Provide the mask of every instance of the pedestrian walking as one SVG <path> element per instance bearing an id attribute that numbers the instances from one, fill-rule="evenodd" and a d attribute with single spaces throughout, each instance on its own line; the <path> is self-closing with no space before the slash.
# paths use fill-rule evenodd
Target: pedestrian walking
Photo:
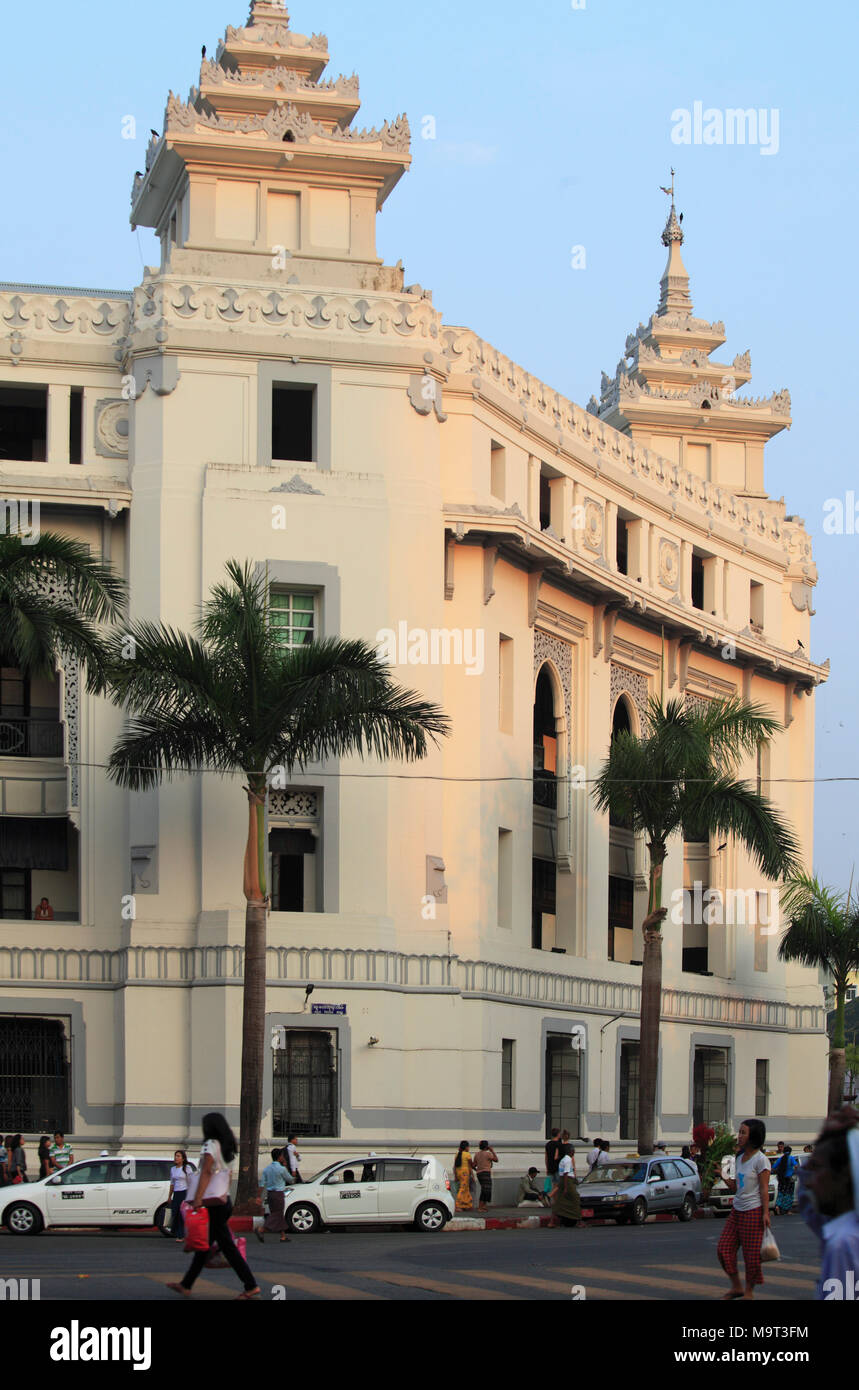
<path id="1" fill-rule="evenodd" d="M 50 1154 L 56 1169 L 64 1168 L 74 1161 L 72 1146 L 65 1141 L 65 1136 L 60 1132 L 55 1132 L 54 1141 L 50 1149 Z"/>
<path id="2" fill-rule="evenodd" d="M 478 1152 L 473 1161 L 473 1166 L 477 1176 L 480 1192 L 479 1210 L 484 1211 L 491 1205 L 492 1193 L 492 1166 L 499 1161 L 497 1155 L 486 1139 L 480 1142 Z"/>
<path id="3" fill-rule="evenodd" d="M 8 1173 L 8 1158 L 9 1154 L 8 1147 L 10 1136 L 4 1137 L 0 1133 L 0 1187 L 6 1186 L 9 1180 Z"/>
<path id="4" fill-rule="evenodd" d="M 601 1139 L 600 1144 L 601 1151 L 596 1166 L 603 1166 L 611 1164 L 612 1160 L 610 1154 L 610 1141 Z"/>
<path id="5" fill-rule="evenodd" d="M 776 1162 L 773 1168 L 773 1174 L 777 1181 L 778 1191 L 775 1210 L 780 1214 L 789 1215 L 794 1203 L 796 1183 L 796 1172 L 799 1166 L 799 1161 L 792 1156 L 792 1147 L 787 1144 L 782 1155 Z"/>
<path id="6" fill-rule="evenodd" d="M 288 1136 L 287 1145 L 285 1152 L 286 1162 L 286 1166 L 292 1178 L 293 1182 L 299 1183 L 304 1182 L 298 1167 L 302 1159 L 297 1147 L 297 1135 Z"/>
<path id="7" fill-rule="evenodd" d="M 545 1146 L 546 1162 L 546 1173 L 550 1181 L 547 1190 L 551 1191 L 558 1184 L 558 1170 L 563 1154 L 560 1128 L 552 1128 L 550 1137 Z"/>
<path id="8" fill-rule="evenodd" d="M 559 1180 L 553 1198 L 555 1213 L 561 1225 L 567 1227 L 577 1227 L 581 1222 L 581 1203 L 575 1168 L 575 1150 L 569 1145 L 569 1152 L 565 1153 L 560 1162 L 558 1176 Z"/>
<path id="9" fill-rule="evenodd" d="M 46 1135 L 41 1137 L 38 1148 L 39 1168 L 39 1180 L 49 1177 L 53 1172 L 57 1170 L 57 1166 L 51 1154 L 51 1144 L 50 1137 Z"/>
<path id="10" fill-rule="evenodd" d="M 26 1156 L 23 1146 L 23 1136 L 19 1133 L 7 1138 L 6 1145 L 8 1153 L 7 1162 L 8 1180 L 12 1184 L 28 1183 Z"/>
<path id="11" fill-rule="evenodd" d="M 799 1173 L 799 1211 L 821 1243 L 821 1274 L 815 1297 L 823 1301 L 856 1300 L 859 1281 L 859 1111 L 848 1104 L 828 1118 L 814 1147 Z"/>
<path id="12" fill-rule="evenodd" d="M 603 1142 L 601 1138 L 596 1138 L 593 1142 L 593 1146 L 588 1152 L 586 1156 L 587 1167 L 589 1172 L 597 1165 L 602 1151 L 602 1144 Z"/>
<path id="13" fill-rule="evenodd" d="M 471 1184 L 473 1168 L 473 1162 L 470 1152 L 470 1146 L 468 1141 L 462 1141 L 454 1161 L 454 1177 L 456 1188 L 456 1211 L 473 1210 L 473 1201 L 471 1191 Z"/>
<path id="14" fill-rule="evenodd" d="M 717 1248 L 717 1254 L 723 1268 L 731 1280 L 731 1288 L 722 1301 L 737 1299 L 753 1300 L 755 1286 L 764 1283 L 761 1265 L 761 1249 L 764 1233 L 770 1227 L 769 1188 L 770 1160 L 763 1151 L 766 1135 L 764 1123 L 757 1119 L 749 1119 L 740 1126 L 737 1145 L 736 1178 L 725 1180 L 730 1190 L 735 1194 L 731 1210 Z M 737 1253 L 741 1246 L 743 1254 L 746 1284 L 744 1293 L 738 1272 Z"/>
<path id="15" fill-rule="evenodd" d="M 261 1292 L 248 1265 L 237 1249 L 228 1223 L 232 1210 L 230 1197 L 231 1165 L 237 1154 L 236 1138 L 223 1115 L 213 1111 L 202 1118 L 203 1141 L 197 1171 L 188 1180 L 188 1199 L 194 1211 L 207 1210 L 209 1218 L 209 1248 L 204 1251 L 196 1251 L 190 1266 L 181 1283 L 168 1283 L 167 1287 L 185 1296 L 190 1296 L 193 1285 L 212 1254 L 211 1248 L 215 1243 L 244 1286 L 240 1300 L 249 1300 L 259 1296 Z"/>
<path id="16" fill-rule="evenodd" d="M 262 1227 L 254 1227 L 259 1242 L 264 1243 L 264 1232 L 280 1233 L 281 1242 L 287 1242 L 290 1238 L 285 1234 L 286 1226 L 284 1214 L 286 1189 L 289 1179 L 288 1169 L 285 1165 L 285 1157 L 283 1149 L 273 1149 L 271 1153 L 271 1162 L 262 1170 L 261 1179 L 268 1201 L 268 1213 Z"/>
<path id="17" fill-rule="evenodd" d="M 186 1151 L 178 1150 L 174 1152 L 174 1162 L 170 1172 L 170 1187 L 168 1195 L 171 1211 L 171 1231 L 176 1241 L 184 1240 L 184 1222 L 181 1208 L 187 1198 L 189 1178 L 194 1171 L 188 1160 Z"/>

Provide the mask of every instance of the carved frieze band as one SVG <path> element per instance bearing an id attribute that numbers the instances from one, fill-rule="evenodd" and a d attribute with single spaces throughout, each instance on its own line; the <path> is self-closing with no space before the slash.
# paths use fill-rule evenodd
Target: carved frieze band
<path id="1" fill-rule="evenodd" d="M 640 1015 L 640 986 L 482 960 L 379 949 L 270 945 L 267 949 L 267 978 L 270 986 L 328 980 L 346 985 L 453 991 L 466 995 L 602 1013 Z M 74 985 L 80 988 L 166 983 L 192 988 L 194 984 L 227 981 L 240 985 L 243 978 L 244 947 L 234 945 L 194 947 L 134 946 L 113 951 L 4 945 L 0 945 L 0 981 Z M 704 1019 L 708 1026 L 767 1028 L 776 1031 L 824 1032 L 826 1012 L 820 1007 L 684 990 L 665 986 L 662 992 L 662 1018 L 690 1024 Z"/>

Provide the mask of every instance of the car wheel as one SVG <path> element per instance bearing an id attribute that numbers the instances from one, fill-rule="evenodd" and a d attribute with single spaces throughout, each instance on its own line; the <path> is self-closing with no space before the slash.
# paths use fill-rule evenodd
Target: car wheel
<path id="1" fill-rule="evenodd" d="M 36 1235 L 42 1230 L 44 1223 L 41 1214 L 37 1208 L 26 1202 L 14 1202 L 4 1210 L 3 1222 L 12 1235 Z"/>
<path id="2" fill-rule="evenodd" d="M 422 1205 L 416 1213 L 414 1223 L 417 1230 L 430 1233 L 442 1230 L 448 1218 L 448 1214 L 443 1206 L 437 1203 L 430 1202 Z"/>
<path id="3" fill-rule="evenodd" d="M 287 1221 L 292 1232 L 296 1234 L 309 1234 L 319 1229 L 321 1222 L 317 1209 L 309 1203 L 299 1201 L 290 1206 L 287 1213 Z"/>
<path id="4" fill-rule="evenodd" d="M 639 1197 L 634 1201 L 630 1215 L 630 1219 L 633 1225 L 639 1226 L 645 1223 L 647 1215 L 647 1205 L 644 1197 Z"/>
<path id="5" fill-rule="evenodd" d="M 168 1238 L 173 1234 L 170 1227 L 166 1222 L 171 1210 L 169 1205 L 165 1203 L 160 1206 L 154 1213 L 153 1223 L 163 1237 Z"/>
<path id="6" fill-rule="evenodd" d="M 687 1222 L 693 1219 L 695 1208 L 695 1201 L 694 1197 L 691 1193 L 687 1193 L 679 1210 L 678 1215 L 679 1220 L 683 1222 Z"/>

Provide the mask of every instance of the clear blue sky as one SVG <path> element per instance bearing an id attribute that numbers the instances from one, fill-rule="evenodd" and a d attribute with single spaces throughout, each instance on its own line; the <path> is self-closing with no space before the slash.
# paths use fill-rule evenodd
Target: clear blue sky
<path id="1" fill-rule="evenodd" d="M 429 287 L 449 323 L 469 326 L 546 382 L 585 405 L 604 368 L 612 374 L 628 333 L 656 307 L 665 254 L 659 240 L 667 209 L 659 188 L 675 164 L 695 311 L 727 323 L 726 359 L 751 348 L 754 395 L 790 387 L 795 425 L 768 448 L 767 484 L 811 529 L 819 571 L 812 655 L 832 659 L 833 678 L 817 697 L 817 776 L 859 776 L 856 725 L 857 644 L 846 621 L 856 599 L 859 535 L 824 535 L 824 503 L 859 488 L 850 406 L 855 392 L 857 169 L 856 57 L 859 8 L 850 0 L 815 7 L 795 0 L 699 0 L 683 7 L 669 0 L 589 0 L 578 10 L 567 0 L 404 3 L 400 0 L 297 0 L 290 8 L 295 30 L 327 32 L 332 56 L 328 75 L 360 73 L 363 125 L 407 112 L 413 125 L 414 165 L 379 217 L 380 251 L 390 263 L 403 258 L 408 281 Z M 132 174 L 142 166 L 150 125 L 161 130 L 167 89 L 184 97 L 197 76 L 202 43 L 213 53 L 227 23 L 244 23 L 248 0 L 147 0 L 145 7 L 91 0 L 84 6 L 45 0 L 35 9 L 15 4 L 4 19 L 5 68 L 0 94 L 3 208 L 0 224 L 0 279 L 128 288 L 157 257 L 149 232 L 132 233 L 127 222 Z M 706 106 L 779 110 L 779 152 L 767 157 L 756 146 L 672 144 L 672 111 Z M 859 783 L 817 786 L 816 867 L 827 881 L 845 887 L 859 851 Z M 586 270 L 569 267 L 573 245 L 586 247 Z M 419 138 L 425 115 L 436 117 L 436 141 Z M 121 139 L 126 115 L 137 120 L 137 142 Z"/>

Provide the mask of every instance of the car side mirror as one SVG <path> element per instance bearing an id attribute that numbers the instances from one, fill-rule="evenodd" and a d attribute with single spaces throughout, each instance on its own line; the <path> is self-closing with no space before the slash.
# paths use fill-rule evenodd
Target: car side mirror
<path id="1" fill-rule="evenodd" d="M 59 1177 L 53 1177 L 48 1181 L 47 1185 L 54 1186 L 60 1185 L 60 1181 L 61 1181 Z"/>

